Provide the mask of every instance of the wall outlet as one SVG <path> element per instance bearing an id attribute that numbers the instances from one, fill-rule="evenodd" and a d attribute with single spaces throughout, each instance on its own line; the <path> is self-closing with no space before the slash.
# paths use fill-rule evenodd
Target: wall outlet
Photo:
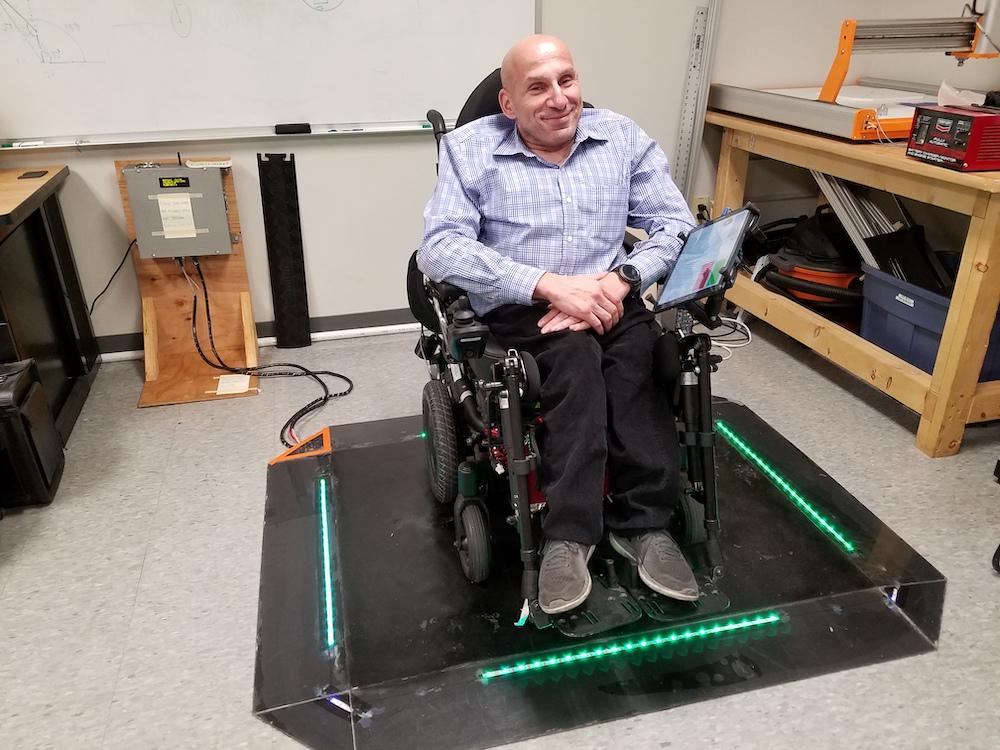
<path id="1" fill-rule="evenodd" d="M 696 196 L 692 199 L 690 208 L 693 214 L 697 214 L 699 205 L 703 205 L 707 207 L 711 215 L 714 216 L 712 201 L 712 196 Z"/>

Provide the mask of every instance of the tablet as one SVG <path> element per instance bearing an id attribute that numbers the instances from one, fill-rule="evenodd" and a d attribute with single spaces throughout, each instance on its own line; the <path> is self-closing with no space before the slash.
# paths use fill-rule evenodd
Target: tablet
<path id="1" fill-rule="evenodd" d="M 708 296 L 724 287 L 732 277 L 733 270 L 739 261 L 743 239 L 757 217 L 757 212 L 751 208 L 743 208 L 692 229 L 683 246 L 674 267 L 662 289 L 654 309 L 658 312 L 675 307 L 685 302 Z"/>

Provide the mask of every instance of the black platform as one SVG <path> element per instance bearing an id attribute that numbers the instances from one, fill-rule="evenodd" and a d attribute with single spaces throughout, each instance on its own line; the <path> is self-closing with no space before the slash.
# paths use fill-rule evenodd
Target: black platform
<path id="1" fill-rule="evenodd" d="M 644 618 L 626 629 L 583 641 L 567 639 L 556 631 L 514 626 L 519 614 L 519 566 L 515 538 L 499 542 L 494 572 L 486 584 L 477 587 L 465 581 L 454 549 L 450 512 L 435 505 L 427 484 L 419 416 L 333 428 L 331 452 L 318 440 L 301 456 L 269 467 L 262 563 L 254 710 L 263 720 L 314 748 L 481 748 L 765 686 L 934 650 L 939 633 L 945 586 L 942 575 L 804 455 L 745 407 L 731 402 L 716 403 L 718 474 L 726 575 L 718 584 L 733 601 L 727 613 L 671 626 Z"/>

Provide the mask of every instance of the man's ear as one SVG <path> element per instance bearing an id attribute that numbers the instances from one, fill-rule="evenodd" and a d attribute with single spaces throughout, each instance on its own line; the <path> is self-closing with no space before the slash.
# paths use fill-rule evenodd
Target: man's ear
<path id="1" fill-rule="evenodd" d="M 501 88 L 499 94 L 498 100 L 503 114 L 510 119 L 516 119 L 512 100 L 507 91 L 503 88 Z"/>

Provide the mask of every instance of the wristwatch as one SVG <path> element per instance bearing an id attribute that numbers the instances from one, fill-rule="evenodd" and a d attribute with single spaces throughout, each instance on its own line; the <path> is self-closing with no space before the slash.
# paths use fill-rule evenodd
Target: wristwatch
<path id="1" fill-rule="evenodd" d="M 630 286 L 630 294 L 636 294 L 640 291 L 641 283 L 641 276 L 638 270 L 633 265 L 625 263 L 613 269 L 616 275 Z"/>

